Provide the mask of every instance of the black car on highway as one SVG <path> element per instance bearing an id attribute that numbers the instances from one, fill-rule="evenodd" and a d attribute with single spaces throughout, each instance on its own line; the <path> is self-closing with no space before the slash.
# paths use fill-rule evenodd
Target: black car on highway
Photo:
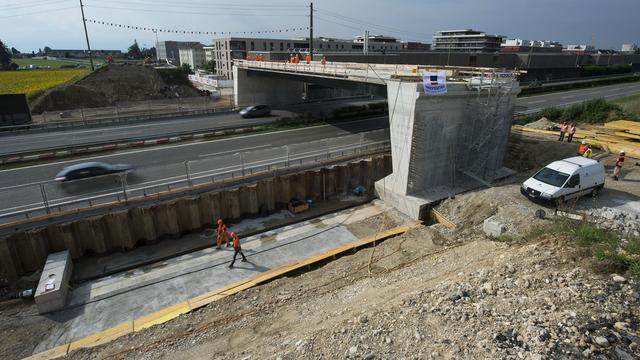
<path id="1" fill-rule="evenodd" d="M 55 180 L 61 182 L 65 181 L 81 179 L 98 176 L 126 172 L 132 170 L 131 166 L 127 164 L 112 164 L 101 162 L 87 162 L 71 165 L 66 167 L 55 176 Z"/>
<path id="2" fill-rule="evenodd" d="M 251 106 L 247 107 L 239 112 L 240 115 L 244 118 L 250 118 L 266 116 L 270 115 L 271 111 L 269 107 L 266 105 L 254 105 L 256 106 Z"/>

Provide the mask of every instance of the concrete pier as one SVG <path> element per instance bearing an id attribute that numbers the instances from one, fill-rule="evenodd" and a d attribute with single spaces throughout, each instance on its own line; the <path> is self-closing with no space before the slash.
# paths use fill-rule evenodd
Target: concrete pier
<path id="1" fill-rule="evenodd" d="M 489 85 L 481 89 L 473 88 L 466 83 L 449 83 L 445 94 L 435 95 L 425 95 L 422 82 L 395 80 L 388 80 L 387 85 L 393 165 L 393 173 L 375 184 L 378 196 L 413 219 L 420 219 L 428 204 L 458 193 L 489 183 L 509 173 L 502 166 L 514 110 L 514 100 L 520 89 L 516 81 L 504 81 Z"/>

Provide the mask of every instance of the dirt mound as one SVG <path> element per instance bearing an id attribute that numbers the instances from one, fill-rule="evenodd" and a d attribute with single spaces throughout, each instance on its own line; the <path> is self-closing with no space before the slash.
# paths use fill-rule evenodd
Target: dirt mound
<path id="1" fill-rule="evenodd" d="M 552 122 L 545 117 L 542 117 L 542 118 L 534 122 L 525 125 L 525 127 L 536 129 L 545 130 L 549 130 L 551 131 L 560 129 L 560 124 Z"/>
<path id="2" fill-rule="evenodd" d="M 32 103 L 32 112 L 37 114 L 46 111 L 68 110 L 82 108 L 113 106 L 120 102 L 152 100 L 199 96 L 199 92 L 195 88 L 191 87 L 188 81 L 180 70 L 156 70 L 150 67 L 135 65 L 125 64 L 121 65 L 111 65 L 96 71 L 78 82 L 57 87 L 47 92 Z"/>

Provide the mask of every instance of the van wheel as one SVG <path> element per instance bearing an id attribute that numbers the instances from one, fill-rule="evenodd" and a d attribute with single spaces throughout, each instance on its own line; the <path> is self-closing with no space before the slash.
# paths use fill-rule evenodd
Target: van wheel
<path id="1" fill-rule="evenodd" d="M 595 198 L 599 195 L 600 189 L 599 187 L 594 187 L 591 193 L 591 195 L 594 199 Z"/>

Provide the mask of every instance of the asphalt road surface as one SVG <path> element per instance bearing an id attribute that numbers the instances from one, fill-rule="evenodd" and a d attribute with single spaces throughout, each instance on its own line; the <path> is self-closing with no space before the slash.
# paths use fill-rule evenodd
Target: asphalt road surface
<path id="1" fill-rule="evenodd" d="M 516 102 L 516 111 L 523 113 L 531 113 L 536 112 L 548 107 L 560 107 L 567 106 L 588 100 L 598 98 L 604 98 L 608 100 L 619 98 L 635 94 L 640 92 L 640 82 L 633 82 L 631 83 L 617 84 L 605 86 L 580 89 L 562 92 L 558 92 L 518 98 Z"/>
<path id="2" fill-rule="evenodd" d="M 69 145 L 76 145 L 90 142 L 105 141 L 117 141 L 133 137 L 148 136 L 161 136 L 172 133 L 230 126 L 251 126 L 269 123 L 276 117 L 257 119 L 243 119 L 237 114 L 220 114 L 216 115 L 181 118 L 176 119 L 152 121 L 140 124 L 73 130 L 64 130 L 52 132 L 4 136 L 0 135 L 0 155 L 3 154 Z M 574 90 L 520 98 L 516 102 L 516 111 L 523 113 L 534 112 L 550 106 L 565 106 L 595 98 L 603 97 L 607 99 L 619 98 L 640 92 L 640 82 L 628 83 Z M 292 106 L 289 110 L 294 111 L 311 111 L 315 109 L 366 103 L 360 100 L 343 100 L 321 103 Z M 288 112 L 274 112 L 285 116 Z"/>
<path id="3" fill-rule="evenodd" d="M 40 206 L 43 200 L 39 183 L 45 181 L 52 180 L 57 172 L 67 165 L 88 161 L 102 161 L 110 163 L 124 163 L 132 165 L 135 171 L 127 177 L 128 188 L 137 188 L 156 186 L 161 188 L 169 182 L 186 179 L 186 167 L 185 162 L 189 160 L 189 166 L 192 177 L 207 177 L 227 171 L 239 171 L 243 166 L 246 168 L 268 163 L 278 159 L 283 163 L 287 160 L 287 149 L 283 146 L 288 145 L 290 162 L 305 157 L 323 156 L 328 150 L 351 149 L 361 143 L 368 144 L 378 144 L 388 140 L 388 133 L 381 129 L 388 129 L 388 117 L 378 117 L 337 124 L 242 136 L 226 139 L 161 146 L 119 152 L 112 154 L 89 157 L 79 160 L 54 162 L 0 171 L 0 215 Z M 47 183 L 44 188 L 49 202 L 69 201 L 84 198 L 89 194 L 121 192 L 121 186 L 117 176 L 103 177 L 65 183 Z"/>

